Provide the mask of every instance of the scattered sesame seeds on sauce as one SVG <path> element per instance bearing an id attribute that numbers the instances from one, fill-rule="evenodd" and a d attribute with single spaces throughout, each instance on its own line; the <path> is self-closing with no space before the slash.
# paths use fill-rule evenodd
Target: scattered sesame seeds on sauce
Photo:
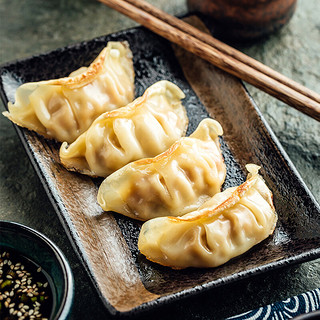
<path id="1" fill-rule="evenodd" d="M 25 257 L 11 249 L 0 247 L 0 319 L 5 320 L 11 320 L 16 319 L 20 320 L 29 319 L 37 319 L 48 320 L 52 311 L 53 301 L 52 292 L 48 280 L 40 266 L 38 266 Z"/>

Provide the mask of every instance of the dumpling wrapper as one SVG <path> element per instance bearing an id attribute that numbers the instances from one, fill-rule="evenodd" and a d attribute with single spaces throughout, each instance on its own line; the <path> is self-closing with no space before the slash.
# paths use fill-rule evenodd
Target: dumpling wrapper
<path id="1" fill-rule="evenodd" d="M 250 173 L 246 182 L 237 187 L 229 188 L 222 192 L 215 195 L 196 210 L 180 217 L 162 217 L 145 222 L 141 229 L 138 241 L 138 248 L 148 259 L 159 264 L 177 269 L 192 267 L 214 267 L 224 264 L 232 258 L 242 254 L 272 234 L 275 228 L 277 217 L 272 199 L 272 194 L 261 177 L 258 173 L 259 167 L 252 164 L 246 166 Z"/>
<path id="2" fill-rule="evenodd" d="M 62 163 L 67 169 L 77 171 L 88 175 L 105 177 L 131 162 L 143 158 L 156 156 L 166 150 L 176 141 L 185 135 L 188 124 L 188 118 L 184 107 L 181 101 L 185 96 L 178 86 L 168 81 L 163 80 L 156 83 L 149 87 L 143 95 L 125 107 L 112 111 L 104 113 L 95 120 L 88 130 L 81 135 L 78 139 L 71 144 L 63 143 L 60 149 L 60 159 Z"/>
<path id="3" fill-rule="evenodd" d="M 175 216 L 184 214 L 194 210 L 220 190 L 226 175 L 226 168 L 220 147 L 219 136 L 223 133 L 221 125 L 217 121 L 208 118 L 201 121 L 197 129 L 188 137 L 184 137 L 175 143 L 166 151 L 156 157 L 139 160 L 131 163 L 118 170 L 103 181 L 98 192 L 98 202 L 105 211 L 114 211 L 138 220 L 146 220 L 161 216 L 171 215 Z"/>
<path id="4" fill-rule="evenodd" d="M 25 83 L 18 88 L 15 95 L 15 103 L 8 102 L 9 111 L 2 114 L 16 124 L 34 131 L 50 139 L 55 139 L 61 142 L 66 141 L 71 143 L 92 124 L 93 120 L 103 113 L 126 105 L 134 99 L 134 72 L 131 51 L 127 42 L 109 42 L 88 68 L 83 67 L 71 73 L 69 77 L 44 81 Z"/>

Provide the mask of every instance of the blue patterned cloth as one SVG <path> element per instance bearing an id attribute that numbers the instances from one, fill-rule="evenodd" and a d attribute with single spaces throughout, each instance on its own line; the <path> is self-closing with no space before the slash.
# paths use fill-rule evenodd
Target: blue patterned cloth
<path id="1" fill-rule="evenodd" d="M 283 320 L 290 319 L 301 314 L 308 313 L 320 309 L 320 288 L 307 292 L 297 296 L 295 296 L 286 300 L 272 304 L 253 310 L 228 318 L 228 320 L 279 320 Z"/>

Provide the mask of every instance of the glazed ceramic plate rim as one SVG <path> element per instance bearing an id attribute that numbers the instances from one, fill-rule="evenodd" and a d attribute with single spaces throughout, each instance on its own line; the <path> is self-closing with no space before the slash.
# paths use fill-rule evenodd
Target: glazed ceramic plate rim
<path id="1" fill-rule="evenodd" d="M 148 310 L 155 307 L 188 295 L 189 296 L 197 293 L 201 291 L 216 287 L 241 279 L 273 269 L 278 268 L 286 264 L 298 263 L 320 257 L 320 248 L 316 248 L 288 258 L 283 261 L 277 261 L 253 268 L 249 273 L 247 270 L 230 275 L 227 277 L 194 286 L 177 292 L 166 294 L 154 300 L 149 301 L 132 308 L 131 310 L 122 312 L 115 309 L 105 296 L 100 291 L 93 273 L 86 259 L 82 244 L 76 235 L 76 231 L 70 219 L 65 212 L 59 205 L 58 201 L 56 200 L 54 191 L 47 176 L 35 158 L 26 137 L 26 129 L 22 129 L 14 125 L 20 139 L 43 185 L 63 225 L 72 244 L 89 274 L 92 281 L 98 293 L 104 304 L 112 314 L 132 314 L 144 310 Z M 282 156 L 284 161 L 292 172 L 303 188 L 308 197 L 318 206 L 313 197 L 288 157 L 269 126 L 263 118 L 259 110 L 247 92 L 256 113 L 264 125 L 276 148 Z M 0 67 L 0 71 L 6 72 L 8 67 L 21 63 L 26 64 L 31 59 L 42 57 L 42 58 L 49 54 L 54 55 L 59 49 L 53 51 L 26 59 L 8 63 Z M 67 51 L 105 37 L 105 36 L 97 38 L 62 48 L 60 48 Z M 1 97 L 5 104 L 8 100 L 6 91 L 1 80 Z M 142 27 L 129 29 L 129 31 L 142 30 Z M 119 32 L 111 35 L 115 38 L 123 33 Z"/>

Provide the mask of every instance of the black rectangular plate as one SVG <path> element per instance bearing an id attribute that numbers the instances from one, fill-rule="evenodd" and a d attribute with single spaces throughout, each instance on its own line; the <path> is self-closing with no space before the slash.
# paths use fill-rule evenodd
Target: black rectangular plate
<path id="1" fill-rule="evenodd" d="M 136 28 L 98 38 L 27 59 L 3 65 L 0 70 L 0 89 L 3 102 L 14 101 L 15 90 L 22 83 L 62 77 L 81 66 L 89 64 L 109 41 L 128 40 L 134 57 L 136 96 L 141 96 L 147 87 L 159 80 L 166 79 L 175 83 L 187 94 L 184 101 L 190 121 L 187 134 L 192 133 L 202 119 L 209 116 L 216 118 L 222 125 L 225 132 L 221 142 L 227 169 L 227 177 L 223 188 L 239 185 L 245 178 L 245 163 L 256 163 L 262 167 L 261 173 L 274 195 L 274 201 L 279 219 L 274 235 L 244 254 L 217 268 L 176 270 L 160 266 L 146 260 L 137 250 L 137 240 L 141 223 L 116 214 L 104 213 L 96 201 L 97 189 L 101 181 L 67 171 L 56 161 L 59 147 L 58 143 L 47 140 L 33 132 L 15 126 L 18 134 L 76 251 L 80 257 L 104 304 L 112 314 L 127 315 L 154 308 L 170 301 L 286 265 L 314 259 L 320 256 L 320 209 L 246 90 L 240 81 L 143 28 Z M 192 24 L 200 24 L 196 17 L 190 17 Z"/>

